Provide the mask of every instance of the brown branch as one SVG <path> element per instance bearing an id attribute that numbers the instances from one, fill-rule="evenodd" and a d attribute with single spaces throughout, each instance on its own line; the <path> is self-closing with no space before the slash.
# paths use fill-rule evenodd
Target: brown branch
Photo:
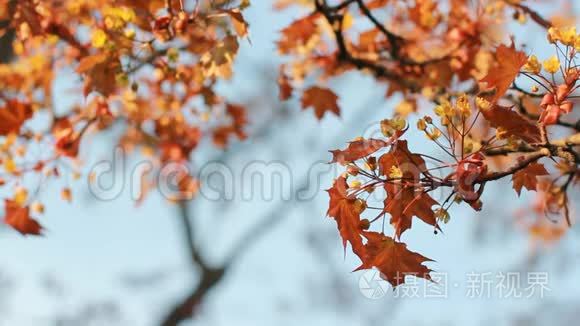
<path id="1" fill-rule="evenodd" d="M 566 138 L 544 143 L 534 144 L 521 143 L 515 149 L 511 146 L 506 146 L 483 151 L 486 156 L 496 156 L 523 153 L 529 153 L 542 151 L 547 152 L 549 156 L 558 156 L 567 159 L 566 155 L 572 155 L 574 158 L 574 163 L 580 164 L 580 154 L 575 150 L 580 144 L 580 134 L 576 134 Z"/>
<path id="2" fill-rule="evenodd" d="M 358 0 L 348 0 L 333 6 L 327 6 L 328 10 L 333 11 L 339 11 L 343 9 L 356 2 Z"/>
<path id="3" fill-rule="evenodd" d="M 202 273 L 200 281 L 194 290 L 183 301 L 176 305 L 164 319 L 161 324 L 163 326 L 177 326 L 181 322 L 190 318 L 194 313 L 199 304 L 211 289 L 213 289 L 224 277 L 226 270 L 224 269 L 204 269 Z"/>
<path id="4" fill-rule="evenodd" d="M 521 154 L 532 153 L 518 162 L 518 163 L 507 169 L 502 171 L 488 173 L 474 181 L 474 184 L 479 184 L 483 185 L 488 182 L 498 180 L 515 173 L 525 168 L 530 164 L 544 157 L 559 157 L 573 161 L 577 166 L 580 165 L 580 155 L 574 148 L 580 146 L 580 134 L 576 134 L 568 138 L 554 141 L 550 143 L 534 144 L 530 144 L 522 143 L 516 148 L 509 146 L 487 150 L 483 152 L 487 156 L 494 156 L 516 154 Z M 447 179 L 440 182 L 436 181 L 432 181 L 432 187 L 441 187 L 439 186 L 453 187 L 455 182 Z"/>
<path id="5" fill-rule="evenodd" d="M 203 258 L 195 244 L 193 226 L 193 222 L 191 219 L 189 207 L 188 202 L 184 201 L 180 201 L 178 204 L 180 215 L 179 213 L 179 218 L 181 222 L 181 227 L 183 231 L 186 244 L 190 255 L 191 261 L 194 265 L 199 266 L 201 269 L 208 268 L 208 266 L 204 258 Z"/>
<path id="6" fill-rule="evenodd" d="M 550 155 L 550 152 L 546 150 L 542 150 L 533 154 L 532 154 L 520 161 L 515 165 L 503 171 L 489 173 L 484 176 L 476 181 L 478 183 L 483 183 L 491 181 L 495 181 L 501 179 L 505 177 L 513 174 L 525 168 L 529 165 L 539 160 L 539 159 Z"/>
<path id="7" fill-rule="evenodd" d="M 199 304 L 209 291 L 221 281 L 226 272 L 226 268 L 222 267 L 218 268 L 214 268 L 210 267 L 202 256 L 194 241 L 193 222 L 190 215 L 189 208 L 189 203 L 186 201 L 179 201 L 179 216 L 184 235 L 184 239 L 190 255 L 191 263 L 200 270 L 201 275 L 199 283 L 192 289 L 191 293 L 173 307 L 160 324 L 163 326 L 176 326 L 182 321 L 191 318 Z"/>
<path id="8" fill-rule="evenodd" d="M 419 91 L 420 87 L 417 84 L 390 70 L 386 67 L 370 61 L 355 57 L 348 51 L 343 33 L 343 24 L 344 16 L 334 13 L 327 5 L 325 0 L 316 0 L 316 11 L 322 13 L 329 25 L 334 27 L 333 30 L 335 38 L 337 42 L 338 52 L 337 57 L 339 61 L 345 62 L 354 66 L 359 70 L 368 69 L 378 78 L 385 78 L 396 82 L 406 87 L 415 92 Z"/>
<path id="9" fill-rule="evenodd" d="M 293 200 L 281 202 L 271 209 L 262 219 L 247 230 L 236 242 L 220 267 L 211 267 L 202 257 L 199 252 L 199 248 L 195 247 L 193 226 L 187 202 L 180 202 L 179 213 L 180 213 L 181 227 L 184 228 L 184 238 L 194 265 L 200 269 L 201 274 L 199 282 L 184 299 L 176 304 L 160 323 L 163 326 L 176 326 L 183 321 L 191 318 L 194 314 L 196 309 L 208 293 L 223 280 L 227 272 L 236 261 L 265 235 L 275 226 L 284 220 L 289 214 L 291 208 L 295 207 Z M 296 189 L 298 190 L 296 194 L 308 186 L 309 176 L 307 172 L 300 181 Z M 373 105 L 367 104 L 360 106 L 364 109 L 360 112 L 361 116 L 369 116 L 375 110 Z M 344 129 L 333 139 L 346 137 L 349 133 L 349 129 Z M 361 119 L 360 126 L 353 126 L 353 129 L 361 126 L 366 122 Z M 269 124 L 274 132 L 276 129 L 274 124 Z M 327 148 L 327 143 L 321 147 Z"/>
<path id="10" fill-rule="evenodd" d="M 328 5 L 326 0 L 315 0 L 316 12 L 321 13 L 333 28 L 333 32 L 336 40 L 338 50 L 337 59 L 341 61 L 354 66 L 359 70 L 368 70 L 372 72 L 376 78 L 384 78 L 390 80 L 399 84 L 413 92 L 419 92 L 421 87 L 414 81 L 401 75 L 379 63 L 359 58 L 352 54 L 348 49 L 343 32 L 343 24 L 344 16 L 340 11 L 355 3 L 364 16 L 386 37 L 389 43 L 389 51 L 391 61 L 401 66 L 414 66 L 419 68 L 423 68 L 427 65 L 437 63 L 451 59 L 451 55 L 447 55 L 437 58 L 430 59 L 423 61 L 416 61 L 401 55 L 401 47 L 405 40 L 400 36 L 387 29 L 372 13 L 363 0 L 349 0 L 334 6 Z"/>
<path id="11" fill-rule="evenodd" d="M 403 38 L 397 35 L 390 31 L 371 13 L 370 9 L 366 6 L 362 0 L 355 0 L 359 8 L 364 15 L 372 22 L 374 26 L 386 36 L 389 42 L 390 46 L 390 53 L 392 58 L 396 60 L 400 59 L 399 53 L 400 49 L 400 45 L 399 43 L 403 41 Z"/>
<path id="12" fill-rule="evenodd" d="M 13 41 L 15 37 L 16 33 L 14 28 L 11 24 L 10 18 L 0 21 L 0 63 L 8 63 L 12 58 L 14 54 L 13 45 Z M 5 5 L 8 9 L 8 17 L 13 17 L 15 12 L 16 8 L 17 1 L 11 0 Z"/>
<path id="13" fill-rule="evenodd" d="M 552 23 L 546 19 L 544 18 L 538 13 L 527 6 L 522 4 L 517 3 L 510 3 L 512 6 L 521 10 L 528 15 L 529 15 L 532 20 L 542 27 L 548 29 L 552 27 Z"/>
<path id="14" fill-rule="evenodd" d="M 166 0 L 164 1 L 165 3 L 165 7 L 167 11 L 170 16 L 173 16 L 174 12 L 173 11 L 172 0 Z"/>

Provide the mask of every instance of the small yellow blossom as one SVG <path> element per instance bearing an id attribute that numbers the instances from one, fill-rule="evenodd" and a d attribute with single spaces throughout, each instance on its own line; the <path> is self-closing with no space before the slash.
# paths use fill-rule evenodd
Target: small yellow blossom
<path id="1" fill-rule="evenodd" d="M 434 111 L 437 116 L 442 117 L 449 117 L 452 113 L 452 108 L 450 103 L 446 100 L 444 100 L 441 104 L 435 107 Z"/>
<path id="2" fill-rule="evenodd" d="M 72 200 L 72 193 L 70 188 L 65 188 L 61 190 L 61 198 L 66 201 L 69 202 L 73 201 Z"/>
<path id="3" fill-rule="evenodd" d="M 22 187 L 18 187 L 15 192 L 14 197 L 14 201 L 20 206 L 24 206 L 28 198 L 28 193 L 27 189 Z"/>
<path id="4" fill-rule="evenodd" d="M 404 119 L 397 117 L 396 117 L 391 120 L 391 125 L 395 130 L 400 131 L 404 130 L 406 126 L 406 122 Z"/>
<path id="5" fill-rule="evenodd" d="M 168 49 L 167 53 L 167 57 L 170 62 L 177 62 L 177 61 L 179 58 L 179 50 L 175 48 L 171 47 L 173 48 Z"/>
<path id="6" fill-rule="evenodd" d="M 361 187 L 362 184 L 360 180 L 353 180 L 349 182 L 349 187 L 352 188 L 356 189 Z"/>
<path id="7" fill-rule="evenodd" d="M 561 29 L 560 32 L 561 41 L 564 45 L 573 46 L 574 46 L 576 38 L 576 27 L 570 27 L 565 29 Z"/>
<path id="8" fill-rule="evenodd" d="M 468 117 L 471 113 L 471 106 L 468 98 L 466 94 L 461 94 L 457 100 L 456 105 L 456 107 L 460 114 L 464 117 Z"/>
<path id="9" fill-rule="evenodd" d="M 539 61 L 535 55 L 531 55 L 528 59 L 527 63 L 524 65 L 523 70 L 534 74 L 539 74 L 541 71 L 541 65 Z"/>
<path id="10" fill-rule="evenodd" d="M 96 48 L 102 48 L 106 45 L 108 38 L 107 34 L 102 30 L 98 29 L 93 32 L 92 36 L 91 41 L 92 46 Z"/>
<path id="11" fill-rule="evenodd" d="M 561 38 L 559 29 L 554 27 L 550 27 L 548 31 L 548 38 L 549 42 L 554 43 L 557 41 L 559 41 Z"/>
<path id="12" fill-rule="evenodd" d="M 508 132 L 505 128 L 499 127 L 496 131 L 496 135 L 497 139 L 506 139 L 508 136 Z"/>
<path id="13" fill-rule="evenodd" d="M 401 116 L 406 117 L 410 114 L 414 112 L 416 112 L 417 108 L 416 107 L 416 103 L 413 101 L 404 100 L 398 104 L 395 108 L 395 112 Z"/>
<path id="14" fill-rule="evenodd" d="M 491 108 L 492 105 L 491 102 L 490 102 L 484 98 L 480 97 L 476 97 L 475 104 L 476 102 L 476 107 L 480 110 L 485 111 Z"/>
<path id="15" fill-rule="evenodd" d="M 9 158 L 4 159 L 3 166 L 5 172 L 12 174 L 16 172 L 17 171 L 17 167 L 16 164 L 13 159 L 9 157 Z"/>
<path id="16" fill-rule="evenodd" d="M 382 134 L 386 137 L 391 137 L 395 132 L 396 131 L 401 131 L 405 129 L 406 125 L 406 121 L 400 117 L 396 117 L 392 119 L 385 119 L 381 121 L 380 125 Z"/>
<path id="17" fill-rule="evenodd" d="M 136 35 L 136 31 L 132 28 L 126 28 L 124 31 L 124 36 L 129 39 L 134 39 Z"/>
<path id="18" fill-rule="evenodd" d="M 359 198 L 355 200 L 355 201 L 353 204 L 355 212 L 358 214 L 362 213 L 367 207 L 367 204 L 365 200 Z"/>
<path id="19" fill-rule="evenodd" d="M 136 17 L 135 13 L 132 9 L 125 7 L 117 7 L 119 8 L 112 7 L 108 7 L 103 10 L 105 26 L 109 29 L 113 29 L 118 30 L 123 28 L 129 23 L 134 21 Z"/>
<path id="20" fill-rule="evenodd" d="M 402 178 L 403 174 L 401 170 L 398 166 L 396 166 L 392 165 L 389 171 L 388 177 L 391 179 L 398 179 Z"/>
<path id="21" fill-rule="evenodd" d="M 560 68 L 560 62 L 557 56 L 555 55 L 549 59 L 544 61 L 543 64 L 543 68 L 549 73 L 553 74 L 557 72 Z"/>
<path id="22" fill-rule="evenodd" d="M 450 215 L 446 209 L 440 208 L 435 211 L 435 216 L 437 219 L 437 220 L 442 222 L 445 224 L 447 224 L 448 223 L 450 219 Z"/>

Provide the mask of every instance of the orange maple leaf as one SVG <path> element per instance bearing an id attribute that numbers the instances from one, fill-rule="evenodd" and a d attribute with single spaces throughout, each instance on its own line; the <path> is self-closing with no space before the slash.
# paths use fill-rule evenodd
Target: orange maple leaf
<path id="1" fill-rule="evenodd" d="M 247 133 L 243 130 L 248 121 L 245 107 L 238 105 L 231 104 L 227 104 L 226 111 L 229 116 L 231 120 L 230 124 L 217 127 L 213 132 L 213 141 L 216 146 L 222 148 L 226 148 L 230 141 L 231 137 L 236 136 L 240 140 L 245 140 L 247 137 Z"/>
<path id="2" fill-rule="evenodd" d="M 296 48 L 305 44 L 316 34 L 317 28 L 317 20 L 319 16 L 318 14 L 313 14 L 295 21 L 281 31 L 281 35 L 280 39 L 277 43 L 279 51 L 283 54 L 287 54 Z"/>
<path id="3" fill-rule="evenodd" d="M 80 74 L 85 74 L 85 79 L 83 93 L 85 97 L 92 91 L 96 91 L 107 97 L 116 91 L 117 84 L 116 75 L 121 72 L 121 66 L 118 57 L 102 53 L 83 58 L 79 63 L 76 71 Z"/>
<path id="4" fill-rule="evenodd" d="M 537 163 L 531 163 L 525 168 L 520 170 L 513 174 L 512 178 L 514 190 L 518 193 L 518 197 L 521 193 L 521 189 L 524 187 L 530 191 L 536 191 L 538 182 L 537 177 L 540 176 L 544 176 L 549 174 L 545 168 L 543 164 Z"/>
<path id="5" fill-rule="evenodd" d="M 19 232 L 23 235 L 40 235 L 42 230 L 42 226 L 35 220 L 30 217 L 28 207 L 24 207 L 12 200 L 5 200 L 5 213 L 4 222 Z"/>
<path id="6" fill-rule="evenodd" d="M 309 107 L 313 107 L 318 120 L 322 119 L 322 118 L 327 111 L 333 113 L 338 116 L 340 116 L 340 109 L 338 105 L 338 97 L 332 90 L 325 88 L 315 86 L 306 90 L 303 95 L 301 103 L 302 103 L 302 108 L 305 109 Z"/>
<path id="7" fill-rule="evenodd" d="M 32 109 L 30 105 L 25 103 L 20 102 L 15 100 L 7 100 L 5 107 L 0 109 L 0 135 L 6 135 L 10 133 L 18 133 L 23 123 L 27 120 L 32 117 Z"/>
<path id="8" fill-rule="evenodd" d="M 541 131 L 537 124 L 531 121 L 511 108 L 495 105 L 494 106 L 486 110 L 481 111 L 485 119 L 495 128 L 501 128 L 505 131 L 507 136 L 514 136 L 530 143 L 541 141 Z"/>
<path id="9" fill-rule="evenodd" d="M 55 144 L 55 148 L 58 153 L 65 156 L 73 158 L 77 157 L 79 150 L 81 138 L 79 134 L 75 133 L 71 128 L 70 132 L 62 135 L 60 138 L 58 138 Z"/>
<path id="10" fill-rule="evenodd" d="M 421 190 L 416 191 L 413 186 L 403 186 L 396 184 L 386 183 L 385 188 L 388 197 L 384 200 L 384 207 L 383 212 L 391 215 L 390 223 L 395 229 L 396 237 L 400 238 L 403 232 L 411 228 L 413 215 L 419 218 L 424 222 L 435 227 L 435 228 L 440 229 L 438 224 L 432 207 L 439 203 L 429 195 Z"/>
<path id="11" fill-rule="evenodd" d="M 371 10 L 373 9 L 377 9 L 386 6 L 387 4 L 390 0 L 374 0 L 372 1 L 371 1 L 367 4 L 366 5 L 367 8 Z"/>
<path id="12" fill-rule="evenodd" d="M 385 141 L 377 139 L 363 139 L 350 142 L 348 147 L 344 150 L 334 150 L 330 151 L 333 155 L 332 163 L 344 164 L 348 162 L 352 162 L 358 160 L 367 156 L 389 145 L 389 143 Z"/>
<path id="13" fill-rule="evenodd" d="M 346 243 L 350 242 L 354 253 L 360 256 L 364 254 L 364 246 L 362 240 L 361 234 L 363 230 L 361 225 L 360 214 L 355 205 L 356 197 L 347 194 L 348 186 L 344 177 L 340 177 L 335 180 L 332 188 L 328 189 L 327 191 L 330 197 L 329 209 L 328 210 L 327 215 L 333 218 L 337 223 L 339 231 L 343 240 L 343 245 L 346 251 Z"/>
<path id="14" fill-rule="evenodd" d="M 480 80 L 483 82 L 487 82 L 488 87 L 497 89 L 493 99 L 494 102 L 503 96 L 507 91 L 519 73 L 521 68 L 527 61 L 527 56 L 524 52 L 516 50 L 513 41 L 510 47 L 502 44 L 496 49 L 495 57 L 497 64 L 489 70 L 487 76 Z"/>
<path id="15" fill-rule="evenodd" d="M 230 16 L 232 20 L 232 24 L 236 32 L 239 37 L 245 37 L 248 35 L 248 31 L 249 25 L 245 19 L 243 15 L 239 9 L 224 9 L 217 12 L 224 13 Z"/>
<path id="16" fill-rule="evenodd" d="M 384 201 L 384 213 L 388 213 L 392 216 L 390 222 L 395 229 L 397 238 L 400 238 L 403 232 L 410 228 L 412 224 L 412 217 L 416 216 L 426 223 L 439 228 L 432 207 L 438 203 L 428 194 L 420 190 L 416 190 L 415 183 L 419 181 L 421 174 L 427 172 L 425 162 L 420 155 L 411 153 L 407 146 L 407 142 L 403 140 L 399 140 L 389 153 L 382 155 L 379 159 L 379 170 L 382 175 L 388 176 L 392 168 L 398 169 L 402 174 L 400 180 L 395 180 L 385 183 L 385 189 L 387 193 L 387 197 Z"/>
<path id="17" fill-rule="evenodd" d="M 365 246 L 366 251 L 364 256 L 361 257 L 362 265 L 355 270 L 369 269 L 373 267 L 377 268 L 381 273 L 381 277 L 387 281 L 394 287 L 403 284 L 407 275 L 423 278 L 428 280 L 432 280 L 430 274 L 431 270 L 422 263 L 434 261 L 415 252 L 408 250 L 406 244 L 394 241 L 394 239 L 381 233 L 373 232 L 365 232 L 364 235 L 368 240 Z"/>

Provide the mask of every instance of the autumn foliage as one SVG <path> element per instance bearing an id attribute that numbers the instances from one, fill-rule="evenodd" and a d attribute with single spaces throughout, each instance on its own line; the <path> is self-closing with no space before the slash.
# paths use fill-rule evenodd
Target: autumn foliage
<path id="1" fill-rule="evenodd" d="M 328 191 L 330 198 L 328 216 L 335 220 L 345 248 L 349 245 L 363 263 L 358 269 L 377 268 L 393 286 L 402 284 L 408 274 L 430 280 L 429 259 L 410 250 L 401 240 L 416 222 L 430 225 L 437 235 L 450 220 L 452 206 L 465 204 L 477 211 L 482 209 L 486 184 L 510 177 L 516 193 L 539 190 L 538 204 L 533 211 L 539 221 L 548 218 L 556 223 L 536 223 L 529 228 L 531 234 L 553 240 L 555 235 L 562 236 L 561 225 L 571 225 L 569 193 L 578 182 L 580 121 L 573 116 L 579 71 L 575 63 L 580 46 L 580 37 L 574 27 L 552 23 L 526 1 L 365 1 L 361 0 L 333 1 L 317 0 L 310 12 L 283 30 L 278 46 L 281 53 L 290 57 L 290 62 L 282 66 L 279 81 L 281 99 L 301 96 L 303 108 L 312 108 L 318 120 L 327 113 L 339 115 L 339 96 L 324 84 L 293 88 L 314 75 L 322 82 L 354 70 L 374 76 L 376 82 L 387 84 L 386 98 L 403 97 L 402 101 L 394 107 L 393 116 L 381 122 L 381 137 L 355 139 L 343 150 L 332 150 L 332 162 L 344 166 L 345 170 Z M 543 42 L 552 45 L 553 56 L 541 63 L 535 54 L 519 49 L 517 39 L 507 37 L 507 25 L 513 21 L 525 25 L 536 25 L 544 29 Z M 440 155 L 434 156 L 414 151 L 405 137 L 411 133 L 422 133 Z M 437 191 L 447 193 L 441 203 L 432 196 Z M 279 7 L 286 8 L 294 1 L 278 1 Z M 419 112 L 423 114 L 411 126 L 410 119 Z M 391 225 L 393 235 L 387 235 L 386 221 Z M 317 93 L 318 100 L 312 101 L 312 93 Z"/>
<path id="2" fill-rule="evenodd" d="M 386 86 L 385 98 L 402 100 L 380 124 L 381 134 L 349 141 L 345 149 L 331 150 L 332 162 L 346 169 L 329 188 L 328 216 L 336 221 L 345 249 L 349 246 L 362 263 L 357 269 L 377 268 L 394 287 L 404 283 L 409 275 L 431 280 L 429 259 L 409 249 L 402 239 L 415 223 L 426 223 L 438 234 L 450 220 L 453 205 L 466 205 L 477 211 L 482 210 L 486 184 L 509 178 L 518 197 L 524 191 L 538 191 L 533 213 L 541 220 L 546 217 L 572 226 L 569 195 L 580 179 L 580 121 L 577 117 L 580 36 L 569 22 L 545 18 L 534 1 L 516 0 L 409 0 L 277 0 L 273 5 L 278 11 L 297 6 L 304 13 L 281 31 L 276 46 L 285 63 L 279 68 L 278 87 L 281 102 L 296 97 L 304 111 L 312 111 L 317 119 L 341 115 L 340 97 L 327 82 L 347 73 L 361 73 Z M 251 1 L 133 1 L 5 1 L 0 2 L 0 21 L 7 21 L 0 34 L 16 33 L 12 43 L 13 57 L 0 65 L 0 119 L 2 186 L 11 193 L 5 199 L 4 222 L 25 235 L 40 235 L 44 228 L 32 217 L 45 209 L 30 196 L 24 178 L 32 174 L 55 180 L 67 175 L 78 176 L 86 143 L 93 135 L 117 128 L 123 130 L 117 143 L 129 152 L 138 152 L 160 165 L 171 162 L 189 162 L 205 138 L 222 150 L 246 138 L 247 111 L 240 103 L 230 103 L 216 91 L 216 84 L 231 77 L 240 42 L 249 42 L 251 28 L 243 16 Z M 64 113 L 54 111 L 54 83 L 62 73 L 76 79 L 81 100 Z M 554 52 L 543 61 L 508 30 L 513 23 L 538 26 L 545 31 L 537 37 Z M 557 239 L 566 230 L 549 223 L 538 222 L 529 228 L 536 235 Z M 182 174 L 178 186 L 193 199 L 200 186 L 194 175 Z M 422 134 L 438 155 L 417 152 L 407 136 Z M 62 198 L 72 200 L 70 187 L 62 187 Z M 142 196 L 155 185 L 153 180 L 147 180 Z M 434 191 L 446 192 L 443 201 L 435 200 Z"/>

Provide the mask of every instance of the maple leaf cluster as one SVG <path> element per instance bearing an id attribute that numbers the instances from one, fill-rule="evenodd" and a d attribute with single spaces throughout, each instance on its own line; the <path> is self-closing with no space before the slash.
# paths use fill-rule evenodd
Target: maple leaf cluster
<path id="1" fill-rule="evenodd" d="M 525 190 L 538 191 L 538 203 L 530 213 L 564 223 L 535 223 L 527 228 L 532 236 L 543 235 L 551 241 L 563 235 L 561 225 L 571 226 L 569 192 L 579 183 L 580 145 L 580 120 L 574 120 L 580 69 L 575 63 L 580 49 L 580 37 L 575 28 L 557 25 L 546 19 L 526 1 L 493 0 L 478 2 L 459 0 L 440 1 L 352 0 L 335 1 L 315 0 L 314 4 L 302 1 L 277 1 L 277 8 L 284 9 L 296 4 L 305 8 L 306 14 L 281 31 L 277 50 L 289 59 L 281 68 L 278 82 L 282 101 L 295 96 L 300 97 L 303 109 L 313 108 L 316 117 L 321 120 L 327 112 L 340 116 L 340 96 L 326 85 L 327 81 L 354 70 L 374 76 L 377 83 L 387 84 L 386 98 L 403 98 L 393 109 L 393 116 L 381 122 L 382 139 L 355 139 L 343 150 L 333 150 L 333 162 L 345 167 L 345 173 L 335 180 L 330 192 L 328 215 L 336 221 L 344 246 L 348 244 L 363 263 L 358 269 L 377 268 L 394 287 L 404 283 L 405 276 L 412 275 L 428 279 L 430 270 L 424 265 L 429 259 L 407 249 L 401 238 L 417 219 L 433 227 L 436 234 L 451 219 L 451 206 L 464 203 L 479 212 L 483 206 L 482 196 L 488 183 L 510 177 L 517 197 Z M 544 29 L 555 54 L 542 62 L 533 54 L 519 50 L 514 39 L 506 44 L 506 27 L 513 20 L 522 25 L 534 24 Z M 421 133 L 432 143 L 436 155 L 414 152 L 405 137 L 410 132 Z M 441 203 L 432 198 L 434 190 L 447 190 L 448 194 Z M 427 115 L 417 117 L 416 127 L 412 127 L 409 119 L 420 112 Z M 393 229 L 393 236 L 385 235 L 386 219 Z M 378 195 L 379 203 L 370 203 Z"/>
<path id="2" fill-rule="evenodd" d="M 417 219 L 439 232 L 451 219 L 451 206 L 464 204 L 481 211 L 486 184 L 510 177 L 517 196 L 524 190 L 539 192 L 533 213 L 564 222 L 552 231 L 540 221 L 529 226 L 530 233 L 550 240 L 564 235 L 561 225 L 571 226 L 569 193 L 580 181 L 580 120 L 575 119 L 579 72 L 576 62 L 580 48 L 580 37 L 575 28 L 547 20 L 525 0 L 415 0 L 276 0 L 273 6 L 280 11 L 297 4 L 305 13 L 282 30 L 275 46 L 285 62 L 279 68 L 278 87 L 281 101 L 298 96 L 302 109 L 312 110 L 318 119 L 341 114 L 340 96 L 328 86 L 328 81 L 354 71 L 370 75 L 380 84 L 386 85 L 386 99 L 400 98 L 390 118 L 381 121 L 382 137 L 353 139 L 344 150 L 332 150 L 333 162 L 346 168 L 328 191 L 330 198 L 328 215 L 336 221 L 344 246 L 349 245 L 362 262 L 358 269 L 377 268 L 394 287 L 404 283 L 410 274 L 430 280 L 429 259 L 411 250 L 400 240 Z M 191 159 L 206 136 L 220 149 L 246 137 L 247 113 L 243 106 L 226 100 L 215 90 L 218 82 L 231 78 L 240 41 L 247 39 L 249 25 L 242 15 L 251 1 L 182 1 L 178 0 L 56 1 L 3 1 L 0 5 L 0 21 L 8 22 L 0 35 L 15 35 L 12 43 L 13 61 L 0 64 L 0 161 L 4 173 L 0 182 L 11 194 L 5 198 L 4 222 L 23 234 L 41 234 L 42 226 L 30 215 L 44 212 L 43 204 L 33 200 L 24 181 L 29 174 L 54 179 L 79 176 L 81 154 L 90 136 L 118 127 L 122 130 L 118 143 L 129 153 L 141 153 L 160 165 L 171 162 L 184 163 Z M 511 22 L 542 27 L 555 55 L 540 62 L 536 54 L 523 52 L 521 40 L 506 41 Z M 55 110 L 53 88 L 57 76 L 70 73 L 78 82 L 79 101 L 65 110 Z M 417 153 L 406 136 L 410 133 L 423 134 L 438 154 Z M 200 187 L 195 177 L 183 171 L 177 175 L 181 192 L 193 197 Z M 141 198 L 154 186 L 157 178 L 145 178 Z M 73 195 L 67 183 L 60 194 L 69 202 Z M 441 203 L 433 197 L 434 190 L 448 191 Z M 377 205 L 368 203 L 371 194 L 379 198 Z M 386 235 L 387 218 L 393 230 L 392 236 Z"/>
<path id="3" fill-rule="evenodd" d="M 31 215 L 42 215 L 45 206 L 28 195 L 39 190 L 24 182 L 30 177 L 62 180 L 62 199 L 69 201 L 73 198 L 69 181 L 79 179 L 81 167 L 80 155 L 89 139 L 98 133 L 118 128 L 123 130 L 117 142 L 126 152 L 146 156 L 159 166 L 168 162 L 185 163 L 191 159 L 201 140 L 208 137 L 218 148 L 225 148 L 235 139 L 246 139 L 247 112 L 242 105 L 228 102 L 216 92 L 215 86 L 219 81 L 231 78 L 233 64 L 241 41 L 248 38 L 248 25 L 242 13 L 249 5 L 249 1 L 138 1 L 132 0 L 110 1 L 24 1 L 1 1 L 0 6 L 0 21 L 9 22 L 3 25 L 0 35 L 9 32 L 15 35 L 11 45 L 14 55 L 11 61 L 0 64 L 0 135 L 2 139 L 0 161 L 3 171 L 0 183 L 12 193 L 5 199 L 4 222 L 23 234 L 40 234 L 43 228 Z M 76 82 L 78 101 L 69 107 L 56 109 L 53 104 L 59 95 L 52 92 L 58 76 L 67 76 Z M 184 172 L 178 176 L 180 192 L 194 196 L 199 186 L 195 177 Z M 141 198 L 159 181 L 153 174 L 144 177 Z"/>

